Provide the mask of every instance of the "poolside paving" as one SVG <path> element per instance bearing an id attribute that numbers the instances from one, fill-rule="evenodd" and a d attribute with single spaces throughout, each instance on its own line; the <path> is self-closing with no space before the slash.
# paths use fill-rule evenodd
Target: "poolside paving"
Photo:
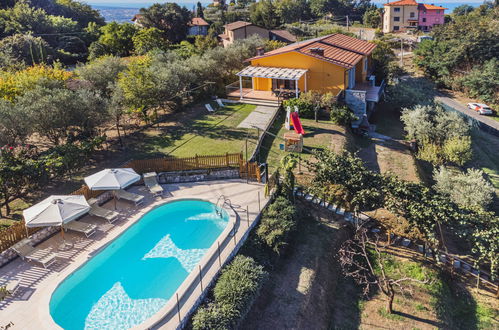
<path id="1" fill-rule="evenodd" d="M 278 110 L 278 107 L 264 106 L 257 106 L 254 111 L 249 114 L 238 126 L 238 128 L 253 128 L 257 127 L 263 130 L 265 130 L 269 122 L 273 119 L 274 115 Z"/>
<path id="2" fill-rule="evenodd" d="M 186 288 L 185 295 L 179 295 L 180 314 L 183 319 L 206 290 L 207 285 L 215 276 L 219 268 L 219 263 L 224 263 L 249 230 L 251 224 L 256 220 L 260 209 L 267 201 L 264 197 L 262 184 L 237 179 L 205 182 L 162 185 L 167 192 L 163 198 L 155 198 L 142 186 L 131 187 L 130 191 L 144 195 L 145 201 L 142 207 L 136 208 L 124 201 L 118 201 L 117 205 L 122 218 L 111 225 L 104 221 L 87 215 L 84 220 L 99 225 L 99 230 L 89 239 L 81 235 L 70 232 L 65 233 L 66 240 L 73 243 L 74 247 L 66 251 L 58 251 L 63 239 L 60 234 L 56 234 L 36 247 L 50 249 L 58 255 L 58 261 L 46 270 L 40 266 L 17 259 L 0 268 L 0 286 L 10 279 L 19 279 L 21 287 L 13 297 L 9 297 L 0 302 L 0 327 L 13 323 L 12 329 L 56 329 L 60 328 L 53 322 L 49 312 L 49 305 L 51 294 L 62 280 L 95 254 L 103 247 L 140 219 L 145 212 L 169 200 L 179 198 L 200 198 L 215 203 L 222 194 L 230 199 L 234 210 L 239 216 L 235 229 L 237 233 L 220 242 L 221 255 L 212 257 L 203 269 L 203 291 L 199 278 Z M 163 319 L 160 323 L 152 328 L 171 329 L 177 328 L 179 324 L 177 310 L 168 312 L 165 318 L 157 315 L 151 324 Z M 105 207 L 113 209 L 113 202 L 108 202 Z"/>

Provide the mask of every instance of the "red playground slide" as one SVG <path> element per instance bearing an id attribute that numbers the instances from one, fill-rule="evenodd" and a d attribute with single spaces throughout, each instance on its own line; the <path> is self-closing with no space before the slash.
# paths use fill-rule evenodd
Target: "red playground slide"
<path id="1" fill-rule="evenodd" d="M 295 132 L 298 134 L 304 135 L 305 133 L 302 126 L 298 115 L 296 112 L 292 112 L 291 115 L 291 119 Z"/>

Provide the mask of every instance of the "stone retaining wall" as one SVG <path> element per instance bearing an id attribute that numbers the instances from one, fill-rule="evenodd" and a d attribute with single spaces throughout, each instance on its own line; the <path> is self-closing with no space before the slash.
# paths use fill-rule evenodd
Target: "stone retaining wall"
<path id="1" fill-rule="evenodd" d="M 175 172 L 162 172 L 158 174 L 159 179 L 159 183 L 163 184 L 174 183 L 194 182 L 205 181 L 217 180 L 224 179 L 234 179 L 240 177 L 239 173 L 239 169 L 230 168 L 226 169 L 202 170 L 183 171 Z"/>

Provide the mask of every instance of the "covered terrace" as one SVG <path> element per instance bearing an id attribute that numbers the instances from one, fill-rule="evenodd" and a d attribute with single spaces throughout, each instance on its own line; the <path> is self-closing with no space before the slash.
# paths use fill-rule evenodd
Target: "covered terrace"
<path id="1" fill-rule="evenodd" d="M 280 68 L 276 67 L 252 66 L 248 66 L 236 74 L 239 78 L 239 84 L 235 83 L 227 86 L 227 93 L 229 97 L 264 99 L 267 100 L 276 100 L 279 98 L 287 98 L 298 97 L 301 91 L 299 87 L 300 85 L 299 81 L 303 78 L 302 84 L 304 91 L 307 91 L 307 69 Z M 251 81 L 244 80 L 243 78 L 250 78 Z"/>

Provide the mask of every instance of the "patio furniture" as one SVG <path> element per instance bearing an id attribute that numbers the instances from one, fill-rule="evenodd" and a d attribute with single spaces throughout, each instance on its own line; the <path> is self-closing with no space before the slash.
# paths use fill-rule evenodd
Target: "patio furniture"
<path id="1" fill-rule="evenodd" d="M 212 108 L 211 104 L 207 103 L 209 104 L 205 104 L 206 109 L 210 112 L 214 112 L 215 110 Z"/>
<path id="2" fill-rule="evenodd" d="M 98 201 L 94 198 L 93 199 L 89 199 L 88 202 L 90 206 L 89 214 L 96 217 L 105 219 L 106 220 L 111 224 L 116 221 L 119 217 L 120 214 L 118 212 L 104 208 L 98 205 Z"/>
<path id="3" fill-rule="evenodd" d="M 60 226 L 63 242 L 61 246 L 66 247 L 66 242 L 64 238 L 64 232 L 63 225 L 75 220 L 85 214 L 90 210 L 90 207 L 83 195 L 53 195 L 23 211 L 23 215 L 27 232 L 29 227 L 57 226 Z"/>
<path id="4" fill-rule="evenodd" d="M 112 190 L 114 199 L 114 207 L 116 210 L 116 191 L 124 189 L 134 183 L 140 180 L 141 176 L 135 172 L 132 168 L 114 168 L 112 169 L 105 169 L 94 174 L 84 178 L 86 185 L 92 190 Z"/>
<path id="5" fill-rule="evenodd" d="M 12 246 L 13 250 L 24 260 L 36 262 L 40 263 L 44 268 L 48 267 L 56 261 L 56 255 L 53 253 L 45 249 L 37 249 L 30 245 L 24 240 Z"/>
<path id="6" fill-rule="evenodd" d="M 14 295 L 18 289 L 19 289 L 21 280 L 17 279 L 11 279 L 13 280 L 9 280 L 5 286 L 5 289 L 10 296 L 14 296 Z"/>
<path id="7" fill-rule="evenodd" d="M 116 193 L 117 200 L 122 199 L 135 203 L 135 206 L 137 206 L 143 203 L 144 196 L 126 191 L 124 190 L 117 190 Z"/>
<path id="8" fill-rule="evenodd" d="M 222 101 L 221 99 L 216 99 L 217 104 L 222 108 L 225 107 L 225 106 Z"/>
<path id="9" fill-rule="evenodd" d="M 88 238 L 95 233 L 97 226 L 93 224 L 88 223 L 81 221 L 73 221 L 64 225 L 63 227 L 67 232 L 67 230 L 71 230 L 83 234 Z"/>
<path id="10" fill-rule="evenodd" d="M 155 197 L 158 196 L 162 196 L 164 190 L 159 184 L 157 181 L 157 176 L 156 172 L 151 172 L 143 174 L 143 179 L 146 186 L 149 190 Z"/>

